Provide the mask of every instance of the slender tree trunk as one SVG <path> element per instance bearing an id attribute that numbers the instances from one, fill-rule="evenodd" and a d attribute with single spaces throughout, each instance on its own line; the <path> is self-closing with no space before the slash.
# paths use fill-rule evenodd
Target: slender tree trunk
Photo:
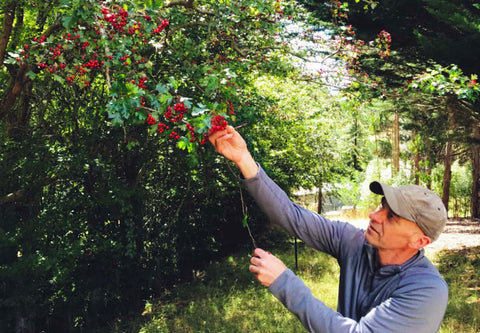
<path id="1" fill-rule="evenodd" d="M 453 157 L 452 156 L 452 138 L 448 136 L 448 140 L 446 144 L 445 153 L 444 167 L 443 182 L 442 186 L 443 190 L 442 195 L 442 200 L 447 211 L 448 212 L 449 197 L 451 181 L 451 169 Z M 456 98 L 452 96 L 447 101 L 447 116 L 448 114 L 447 127 L 449 132 L 455 128 L 455 109 L 454 105 Z"/>
<path id="2" fill-rule="evenodd" d="M 0 33 L 0 67 L 3 66 L 5 56 L 8 43 L 12 32 L 15 15 L 16 3 L 13 1 L 11 1 L 5 4 L 2 30 Z"/>
<path id="3" fill-rule="evenodd" d="M 358 121 L 358 117 L 355 118 L 354 129 L 354 140 L 353 159 L 353 166 L 355 170 L 361 171 L 361 170 L 358 157 L 358 134 L 359 128 Z"/>
<path id="4" fill-rule="evenodd" d="M 443 185 L 442 200 L 444 204 L 447 211 L 448 212 L 449 197 L 451 181 L 451 176 L 452 154 L 452 145 L 451 141 L 448 141 L 446 145 L 445 156 L 444 168 L 443 181 Z"/>
<path id="5" fill-rule="evenodd" d="M 399 116 L 398 112 L 394 112 L 393 133 L 393 155 L 392 153 L 393 174 L 394 176 L 398 174 L 400 169 L 400 137 L 399 120 Z"/>
<path id="6" fill-rule="evenodd" d="M 418 185 L 419 185 L 420 164 L 420 158 L 418 149 L 416 145 L 416 138 L 417 134 L 415 130 L 413 131 L 412 132 L 412 141 L 414 145 L 414 153 L 413 151 L 414 157 L 414 161 L 413 170 L 415 178 L 415 184 Z"/>
<path id="7" fill-rule="evenodd" d="M 432 184 L 431 178 L 432 168 L 429 162 L 430 161 L 426 161 L 428 162 L 426 166 L 426 172 L 428 181 L 426 185 L 427 188 L 431 190 L 431 182 Z"/>
<path id="8" fill-rule="evenodd" d="M 322 185 L 321 183 L 319 184 L 318 185 L 318 192 L 317 201 L 318 199 L 317 206 L 317 211 L 320 215 L 322 213 L 323 203 Z"/>
<path id="9" fill-rule="evenodd" d="M 477 126 L 474 126 L 473 133 L 473 142 L 471 148 L 472 174 L 472 182 L 471 205 L 471 218 L 480 218 L 480 182 L 480 128 L 477 123 Z"/>

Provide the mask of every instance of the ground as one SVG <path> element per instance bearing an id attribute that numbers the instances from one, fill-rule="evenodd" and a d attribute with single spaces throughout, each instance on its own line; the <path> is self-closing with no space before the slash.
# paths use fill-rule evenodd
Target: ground
<path id="1" fill-rule="evenodd" d="M 480 220 L 449 220 L 444 231 L 437 240 L 425 248 L 426 255 L 430 257 L 430 255 L 445 249 L 459 249 L 463 247 L 480 246 Z"/>

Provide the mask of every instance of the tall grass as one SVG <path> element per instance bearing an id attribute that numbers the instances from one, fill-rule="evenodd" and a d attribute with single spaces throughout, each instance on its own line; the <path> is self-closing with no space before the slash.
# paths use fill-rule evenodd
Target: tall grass
<path id="1" fill-rule="evenodd" d="M 267 289 L 259 284 L 248 270 L 250 253 L 243 251 L 237 255 L 230 257 L 224 261 L 212 264 L 206 271 L 198 273 L 196 281 L 179 285 L 168 294 L 149 305 L 141 324 L 137 329 L 132 331 L 144 333 L 181 332 L 213 332 L 217 333 L 254 332 L 265 333 L 306 332 L 305 328 L 269 293 Z M 480 247 L 456 251 L 445 251 L 435 258 L 440 271 L 449 284 L 450 296 L 447 311 L 440 332 L 472 333 L 480 331 L 480 300 L 478 296 L 480 284 Z M 301 243 L 299 247 L 298 270 L 295 270 L 295 262 L 293 246 L 267 248 L 283 260 L 311 289 L 314 295 L 323 301 L 330 307 L 335 309 L 338 289 L 338 265 L 333 258 L 308 248 Z"/>
<path id="2" fill-rule="evenodd" d="M 466 248 L 459 250 L 449 250 L 441 252 L 436 259 L 437 259 L 439 270 L 449 285 L 449 300 L 443 323 L 440 332 L 443 333 L 450 332 L 473 333 L 480 332 L 480 246 L 476 247 Z"/>

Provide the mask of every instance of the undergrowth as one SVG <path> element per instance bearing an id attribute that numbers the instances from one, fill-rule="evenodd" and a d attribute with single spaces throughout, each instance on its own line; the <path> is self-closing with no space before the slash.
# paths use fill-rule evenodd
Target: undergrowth
<path id="1" fill-rule="evenodd" d="M 268 289 L 259 284 L 248 270 L 251 253 L 247 251 L 242 252 L 210 265 L 205 271 L 197 272 L 195 281 L 179 285 L 168 293 L 152 302 L 147 303 L 142 319 L 131 325 L 131 332 L 152 333 L 175 332 L 213 332 L 218 333 L 245 332 L 262 333 L 307 332 L 297 319 L 290 313 L 269 293 Z M 480 247 L 452 250 L 440 252 L 435 259 L 439 270 L 449 284 L 449 302 L 440 333 L 450 332 L 471 333 L 480 331 Z M 265 248 L 281 258 L 311 289 L 313 294 L 332 308 L 336 309 L 339 270 L 335 259 L 306 247 L 302 242 L 298 246 L 298 268 L 295 267 L 294 243 L 290 241 L 278 246 L 267 244 Z M 126 332 L 117 328 L 113 331 Z"/>

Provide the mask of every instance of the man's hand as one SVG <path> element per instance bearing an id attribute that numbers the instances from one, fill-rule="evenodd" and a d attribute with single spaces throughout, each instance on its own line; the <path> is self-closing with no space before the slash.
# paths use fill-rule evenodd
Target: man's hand
<path id="1" fill-rule="evenodd" d="M 218 131 L 209 136 L 209 140 L 215 148 L 216 151 L 235 163 L 239 168 L 245 178 L 250 178 L 256 175 L 258 171 L 258 167 L 256 163 L 249 152 L 245 141 L 239 133 L 231 126 L 227 126 L 226 130 Z"/>
<path id="2" fill-rule="evenodd" d="M 254 255 L 251 259 L 251 264 L 249 267 L 250 272 L 254 273 L 258 281 L 264 286 L 269 287 L 287 268 L 283 262 L 279 259 L 273 255 L 259 248 L 255 248 Z"/>

